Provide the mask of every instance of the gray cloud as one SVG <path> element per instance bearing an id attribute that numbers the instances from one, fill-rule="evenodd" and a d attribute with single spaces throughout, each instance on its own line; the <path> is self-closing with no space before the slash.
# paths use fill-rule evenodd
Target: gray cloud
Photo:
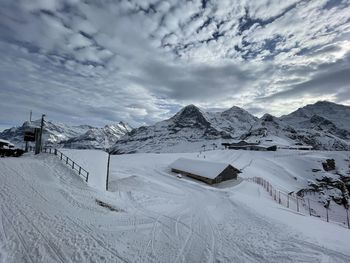
<path id="1" fill-rule="evenodd" d="M 147 61 L 143 68 L 143 72 L 129 77 L 131 81 L 135 81 L 141 85 L 145 86 L 155 94 L 162 94 L 167 97 L 173 99 L 188 102 L 197 102 L 205 100 L 211 100 L 214 98 L 221 98 L 230 94 L 239 92 L 247 83 L 255 81 L 256 77 L 252 76 L 252 72 L 238 68 L 237 65 L 231 64 L 217 66 L 197 64 L 185 65 L 171 65 L 158 61 Z"/>
<path id="2" fill-rule="evenodd" d="M 349 20 L 350 6 L 349 1 L 303 1 L 239 0 L 208 1 L 146 0 L 95 1 L 59 0 L 2 0 L 0 6 L 0 78 L 1 88 L 0 123 L 21 122 L 31 109 L 38 113 L 45 112 L 49 118 L 69 123 L 85 123 L 98 125 L 121 120 L 129 122 L 134 126 L 151 123 L 169 116 L 185 104 L 194 103 L 207 108 L 223 108 L 235 105 L 247 108 L 258 115 L 267 112 L 279 115 L 319 99 L 327 99 L 349 104 L 349 78 L 350 24 Z"/>
<path id="3" fill-rule="evenodd" d="M 338 93 L 342 93 L 342 101 L 350 100 L 350 96 L 344 96 L 349 93 L 343 91 L 350 90 L 350 52 L 345 57 L 332 63 L 326 63 L 318 65 L 316 72 L 311 79 L 300 83 L 295 85 L 291 85 L 288 89 L 275 93 L 261 99 L 267 101 L 297 97 L 303 96 L 304 94 L 317 95 L 335 95 L 339 97 Z M 329 52 L 326 49 L 325 52 Z"/>

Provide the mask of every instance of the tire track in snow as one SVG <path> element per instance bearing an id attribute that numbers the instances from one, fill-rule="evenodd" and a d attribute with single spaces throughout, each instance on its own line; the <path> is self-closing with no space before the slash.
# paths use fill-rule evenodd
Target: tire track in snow
<path id="1" fill-rule="evenodd" d="M 20 178 L 24 181 L 24 183 L 30 187 L 33 192 L 43 200 L 46 202 L 48 202 L 48 200 L 40 193 L 34 188 L 30 181 L 26 180 L 23 175 L 21 175 L 18 171 L 11 167 L 6 167 L 4 168 L 8 170 L 8 171 L 12 171 L 14 173 Z"/>
<path id="2" fill-rule="evenodd" d="M 179 251 L 178 255 L 174 262 L 176 262 L 176 263 L 180 261 L 180 260 L 184 260 L 184 256 L 185 250 L 187 247 L 190 240 L 193 236 L 193 213 L 191 216 L 191 227 L 188 235 L 187 236 L 183 245 Z"/>
<path id="3" fill-rule="evenodd" d="M 28 252 L 30 251 L 29 250 L 27 246 L 28 246 L 23 237 L 14 226 L 9 219 L 5 216 L 7 214 L 4 211 L 2 206 L 0 206 L 0 208 L 3 214 L 5 219 L 13 230 L 13 232 L 17 237 L 19 241 L 20 245 L 21 246 L 23 247 L 25 254 L 26 257 L 29 258 L 32 263 L 33 263 L 37 262 L 30 256 L 32 254 Z"/>
<path id="4" fill-rule="evenodd" d="M 44 234 L 40 231 L 38 227 L 36 227 L 34 223 L 26 216 L 16 204 L 16 202 L 12 202 L 11 205 L 12 207 L 16 207 L 17 208 L 16 210 L 27 222 L 26 226 L 31 226 L 31 227 L 46 243 L 47 244 L 44 243 L 43 247 L 47 247 L 56 255 L 60 262 L 65 263 L 63 262 L 68 262 L 68 259 L 66 258 L 52 241 L 46 238 Z M 3 206 L 6 207 L 7 211 L 9 211 L 11 215 L 12 213 L 12 218 L 16 218 L 16 221 L 18 218 L 11 208 L 7 205 L 4 202 Z"/>
<path id="5" fill-rule="evenodd" d="M 144 248 L 140 256 L 140 262 L 142 263 L 144 258 L 146 257 L 146 254 L 150 246 L 151 248 L 151 255 L 156 256 L 157 254 L 155 252 L 154 248 L 154 244 L 155 236 L 156 226 L 161 216 L 160 214 L 155 221 L 154 220 L 151 232 L 151 237 L 148 241 L 146 246 Z"/>
<path id="6" fill-rule="evenodd" d="M 71 218 L 69 217 L 66 218 L 71 222 L 78 228 L 82 230 L 87 236 L 95 241 L 97 245 L 117 258 L 122 261 L 127 263 L 128 261 L 124 258 L 116 251 L 108 247 L 107 246 L 102 240 L 97 237 L 94 236 L 92 232 L 93 232 L 92 229 L 87 226 L 85 226 L 85 228 L 81 226 L 81 223 L 79 224 Z M 84 229 L 87 228 L 88 230 Z"/>

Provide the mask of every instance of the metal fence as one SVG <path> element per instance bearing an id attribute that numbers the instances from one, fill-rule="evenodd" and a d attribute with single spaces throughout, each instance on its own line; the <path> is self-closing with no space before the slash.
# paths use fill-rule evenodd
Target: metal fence
<path id="1" fill-rule="evenodd" d="M 84 178 L 86 182 L 88 182 L 89 174 L 89 172 L 87 171 L 71 159 L 60 151 L 56 149 L 54 149 L 54 154 L 57 155 L 60 159 L 61 160 L 65 162 L 65 164 L 69 166 L 74 170 L 78 172 L 78 174 Z M 50 148 L 50 152 L 51 154 L 51 150 Z M 46 152 L 45 150 L 44 152 Z"/>
<path id="2" fill-rule="evenodd" d="M 334 202 L 328 202 L 325 204 L 317 200 L 312 199 L 312 194 L 307 194 L 302 197 L 299 196 L 294 193 L 295 192 L 287 193 L 277 189 L 271 185 L 268 181 L 260 177 L 255 177 L 247 179 L 262 186 L 276 202 L 288 208 L 303 214 L 317 217 L 328 222 L 337 223 L 350 229 L 349 214 L 349 209 L 337 204 Z"/>
<path id="3" fill-rule="evenodd" d="M 80 176 L 83 177 L 86 182 L 88 182 L 89 174 L 89 172 L 87 171 L 82 167 L 70 158 L 60 151 L 56 149 L 52 148 L 48 148 L 44 147 L 43 149 L 42 147 L 42 152 L 46 153 L 53 154 L 59 157 L 61 161 L 62 161 L 68 166 L 74 170 L 77 171 Z M 28 149 L 30 151 L 34 151 L 35 147 L 29 146 Z"/>

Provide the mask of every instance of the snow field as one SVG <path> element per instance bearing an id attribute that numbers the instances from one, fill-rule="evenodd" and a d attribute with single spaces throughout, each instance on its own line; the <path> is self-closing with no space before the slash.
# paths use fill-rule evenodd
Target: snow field
<path id="1" fill-rule="evenodd" d="M 178 178 L 170 172 L 168 165 L 179 157 L 196 158 L 198 153 L 186 154 L 140 154 L 111 156 L 110 192 L 105 192 L 88 185 L 54 156 L 46 155 L 34 156 L 26 155 L 22 158 L 0 158 L 0 262 L 165 262 L 350 262 L 350 231 L 336 225 L 326 223 L 314 218 L 297 214 L 274 203 L 263 189 L 257 185 L 245 181 L 235 186 L 225 183 L 215 188 L 187 178 Z M 282 164 L 288 161 L 281 157 L 278 165 L 274 165 L 274 156 L 263 155 L 257 152 L 255 157 L 244 151 L 214 151 L 204 153 L 207 160 L 229 162 L 244 172 L 239 175 L 248 178 L 257 174 L 287 189 L 293 189 L 305 182 L 301 179 L 295 180 L 289 178 L 297 175 L 301 178 L 310 174 L 298 174 L 304 170 L 299 164 L 294 171 L 291 167 L 287 173 Z M 97 175 L 102 175 L 104 165 L 96 163 L 104 160 L 101 153 L 97 151 L 98 158 L 93 151 L 72 151 L 70 157 L 89 171 L 96 181 L 104 181 Z M 96 198 L 118 209 L 121 212 L 113 212 L 96 204 Z M 269 169 L 262 174 L 264 170 L 258 165 L 263 165 Z M 307 158 L 314 158 L 314 152 Z M 266 157 L 266 161 L 256 161 Z M 324 155 L 332 153 L 318 153 Z M 339 159 L 343 158 L 339 152 Z M 299 155 L 292 157 L 298 159 Z"/>

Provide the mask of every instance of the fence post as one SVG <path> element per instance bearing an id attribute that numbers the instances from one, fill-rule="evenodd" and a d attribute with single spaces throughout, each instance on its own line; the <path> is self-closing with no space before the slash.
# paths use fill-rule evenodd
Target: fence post
<path id="1" fill-rule="evenodd" d="M 308 201 L 309 213 L 311 217 L 311 210 L 310 203 L 310 199 L 308 197 Z"/>
<path id="2" fill-rule="evenodd" d="M 289 208 L 289 194 L 287 194 L 287 208 Z"/>
<path id="3" fill-rule="evenodd" d="M 57 155 L 57 149 L 54 149 L 54 155 Z"/>
<path id="4" fill-rule="evenodd" d="M 329 222 L 328 208 L 327 206 L 326 209 L 327 222 Z"/>
<path id="5" fill-rule="evenodd" d="M 73 160 L 72 165 L 72 169 L 74 169 L 74 164 L 75 164 Z"/>
<path id="6" fill-rule="evenodd" d="M 347 208 L 346 211 L 347 217 L 347 221 L 348 227 L 350 230 L 349 216 L 348 212 L 349 208 Z"/>
<path id="7" fill-rule="evenodd" d="M 281 204 L 280 191 L 277 193 L 279 193 L 279 197 L 278 195 L 279 200 L 279 204 Z"/>
<path id="8" fill-rule="evenodd" d="M 299 212 L 299 206 L 298 197 L 296 195 L 297 207 L 297 212 Z"/>
<path id="9" fill-rule="evenodd" d="M 68 157 L 66 157 L 66 163 L 68 166 Z"/>
<path id="10" fill-rule="evenodd" d="M 87 172 L 86 178 L 86 182 L 88 182 L 89 172 Z"/>
<path id="11" fill-rule="evenodd" d="M 81 173 L 81 167 L 79 165 L 79 176 Z"/>
<path id="12" fill-rule="evenodd" d="M 62 152 L 60 155 L 60 160 L 62 160 Z"/>

